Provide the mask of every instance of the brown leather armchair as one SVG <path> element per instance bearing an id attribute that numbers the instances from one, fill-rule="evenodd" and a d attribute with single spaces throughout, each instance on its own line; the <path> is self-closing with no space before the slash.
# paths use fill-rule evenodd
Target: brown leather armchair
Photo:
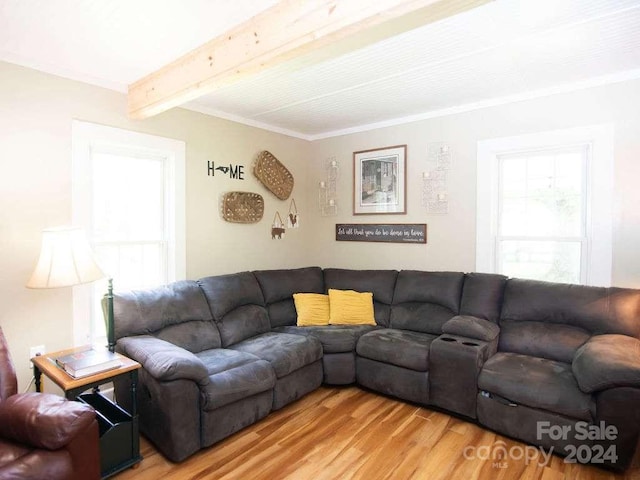
<path id="1" fill-rule="evenodd" d="M 100 478 L 100 459 L 98 425 L 95 412 L 91 407 L 80 403 L 66 400 L 56 395 L 41 393 L 17 394 L 17 380 L 4 335 L 0 327 L 0 480 L 26 479 L 41 480 L 91 480 Z"/>

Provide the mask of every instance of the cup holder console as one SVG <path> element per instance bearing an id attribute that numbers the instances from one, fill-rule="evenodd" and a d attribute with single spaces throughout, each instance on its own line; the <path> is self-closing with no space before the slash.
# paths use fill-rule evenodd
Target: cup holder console
<path id="1" fill-rule="evenodd" d="M 437 406 L 476 419 L 477 379 L 484 361 L 484 357 L 489 344 L 480 340 L 449 334 L 444 334 L 434 340 L 431 345 L 429 361 L 430 393 L 430 402 Z"/>
<path id="2" fill-rule="evenodd" d="M 453 343 L 454 342 L 458 342 L 458 339 L 450 337 L 446 337 L 442 336 L 437 339 L 445 342 L 449 342 Z M 461 345 L 476 347 L 480 346 L 480 344 L 478 343 L 473 342 L 469 341 L 460 341 Z"/>

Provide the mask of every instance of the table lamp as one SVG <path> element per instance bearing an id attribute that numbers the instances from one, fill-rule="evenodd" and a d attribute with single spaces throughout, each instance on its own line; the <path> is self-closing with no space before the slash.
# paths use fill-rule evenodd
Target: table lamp
<path id="1" fill-rule="evenodd" d="M 96 262 L 85 234 L 81 228 L 73 227 L 59 227 L 43 230 L 40 256 L 34 272 L 25 287 L 35 289 L 68 287 L 93 282 L 106 276 Z M 109 311 L 107 322 L 107 333 L 110 351 L 114 350 L 113 306 L 112 283 L 110 279 L 107 300 Z"/>

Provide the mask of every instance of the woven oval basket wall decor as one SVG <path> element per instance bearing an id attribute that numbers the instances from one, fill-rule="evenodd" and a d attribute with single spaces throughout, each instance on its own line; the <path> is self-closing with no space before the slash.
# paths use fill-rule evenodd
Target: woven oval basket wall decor
<path id="1" fill-rule="evenodd" d="M 294 179 L 292 174 L 288 170 L 274 155 L 267 151 L 261 151 L 254 166 L 254 174 L 267 189 L 272 192 L 275 196 L 281 200 L 288 199 L 293 189 L 294 183 Z"/>
<path id="2" fill-rule="evenodd" d="M 222 202 L 222 216 L 224 220 L 234 223 L 257 223 L 262 219 L 264 211 L 264 198 L 259 194 L 251 192 L 236 192 L 228 192 L 223 195 Z"/>

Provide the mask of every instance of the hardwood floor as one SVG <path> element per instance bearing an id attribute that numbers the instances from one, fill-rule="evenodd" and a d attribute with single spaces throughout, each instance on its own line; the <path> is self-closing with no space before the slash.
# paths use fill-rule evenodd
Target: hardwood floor
<path id="1" fill-rule="evenodd" d="M 636 455 L 633 466 L 622 476 L 593 467 L 564 463 L 562 458 L 553 455 L 545 466 L 541 453 L 531 450 L 539 456 L 531 460 L 510 458 L 524 451 L 525 445 L 446 414 L 387 398 L 355 387 L 337 388 L 323 387 L 242 431 L 178 464 L 170 463 L 145 439 L 141 438 L 141 448 L 144 459 L 138 468 L 125 471 L 114 477 L 118 480 L 201 480 L 205 479 L 228 480 L 307 480 L 360 479 L 364 480 L 511 479 L 542 480 L 579 479 L 615 479 L 640 480 L 640 455 Z M 500 460 L 486 459 L 488 452 L 495 453 L 500 445 L 514 455 Z M 482 445 L 484 453 L 473 455 Z"/>

